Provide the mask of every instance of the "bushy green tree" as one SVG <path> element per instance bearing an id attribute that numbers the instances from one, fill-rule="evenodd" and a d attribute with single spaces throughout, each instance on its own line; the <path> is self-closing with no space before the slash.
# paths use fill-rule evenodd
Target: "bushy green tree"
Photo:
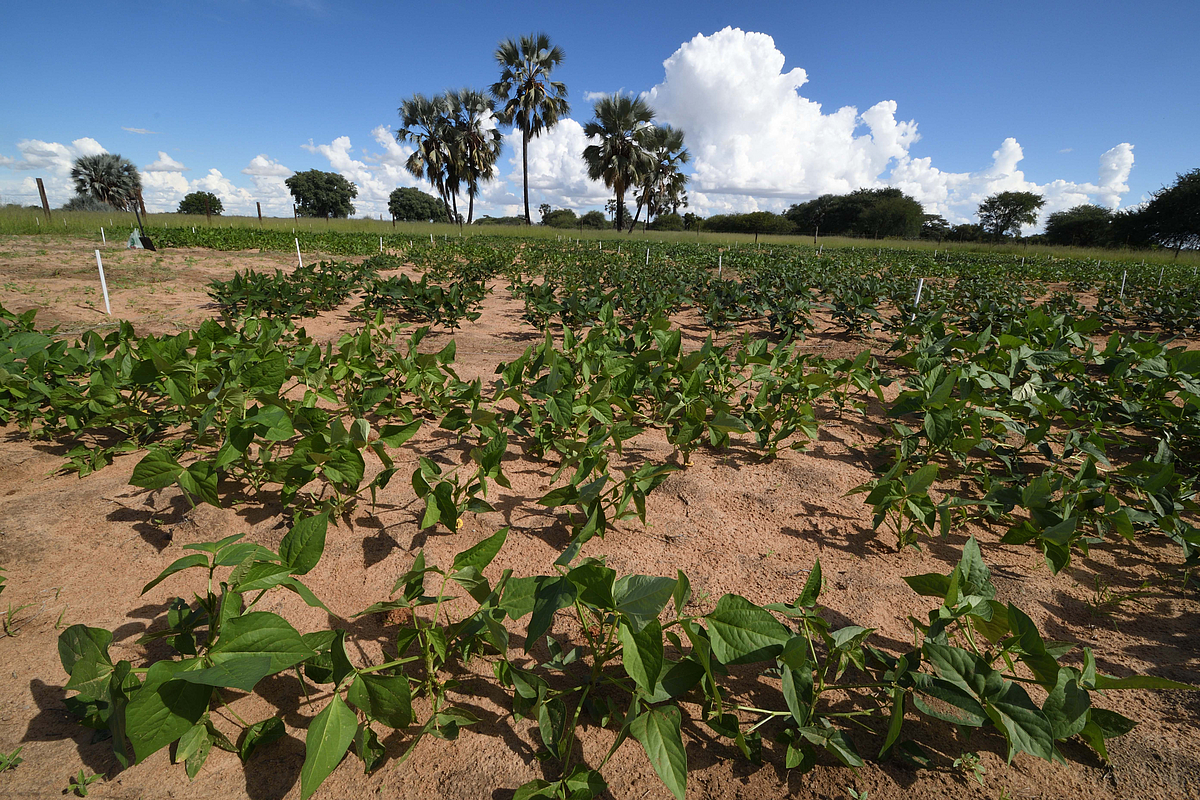
<path id="1" fill-rule="evenodd" d="M 223 205 L 220 199 L 212 192 L 196 191 L 183 196 L 178 206 L 177 213 L 198 215 L 205 214 L 207 209 L 210 214 L 221 215 L 223 211 Z"/>
<path id="2" fill-rule="evenodd" d="M 669 212 L 667 213 L 658 215 L 648 226 L 648 230 L 661 231 L 684 231 L 684 219 L 677 213 Z"/>
<path id="3" fill-rule="evenodd" d="M 448 222 L 444 207 L 440 200 L 414 187 L 401 187 L 394 190 L 389 196 L 388 210 L 391 215 L 397 220 L 403 221 Z"/>
<path id="4" fill-rule="evenodd" d="M 791 206 L 785 214 L 799 233 L 832 236 L 865 236 L 875 238 L 915 238 L 920 235 L 925 216 L 923 207 L 918 201 L 893 186 L 875 189 L 860 189 L 846 195 L 826 194 L 805 203 Z"/>
<path id="5" fill-rule="evenodd" d="M 758 211 L 742 214 L 715 215 L 704 220 L 704 230 L 723 232 L 755 234 L 756 238 L 758 234 L 789 234 L 794 232 L 794 224 L 785 216 L 765 211 Z"/>
<path id="6" fill-rule="evenodd" d="M 983 231 L 997 239 L 1009 234 L 1019 235 L 1022 226 L 1037 224 L 1037 211 L 1045 204 L 1045 200 L 1037 193 L 1008 191 L 990 195 L 978 207 L 978 217 Z"/>
<path id="7" fill-rule="evenodd" d="M 61 206 L 60 210 L 65 211 L 101 212 L 114 210 L 112 206 L 94 197 L 77 194 Z M 20 206 L 14 204 L 10 204 L 5 208 L 20 208 Z M 40 206 L 30 206 L 34 208 L 40 208 Z"/>
<path id="8" fill-rule="evenodd" d="M 70 172 L 77 195 L 93 198 L 119 210 L 134 210 L 140 200 L 142 187 L 138 170 L 133 163 L 116 154 L 102 153 L 96 155 L 82 156 L 76 159 Z"/>
<path id="9" fill-rule="evenodd" d="M 1088 247 L 1096 247 L 1108 244 L 1112 214 L 1109 209 L 1089 204 L 1083 204 L 1064 211 L 1055 212 L 1049 215 L 1046 222 L 1044 236 L 1047 243 L 1057 245 Z"/>
<path id="10" fill-rule="evenodd" d="M 288 188 L 296 202 L 300 215 L 309 217 L 346 218 L 353 214 L 355 210 L 351 201 L 357 197 L 357 187 L 340 174 L 313 169 L 295 174 L 285 180 L 285 184 Z"/>
<path id="11" fill-rule="evenodd" d="M 500 42 L 493 56 L 501 69 L 500 79 L 490 87 L 491 94 L 502 107 L 497 110 L 497 118 L 505 124 L 511 125 L 522 132 L 522 165 L 525 218 L 526 224 L 532 224 L 529 208 L 528 175 L 528 147 L 530 139 L 555 126 L 560 118 L 565 117 L 570 111 L 565 84 L 550 79 L 550 73 L 563 62 L 564 54 L 561 48 L 551 45 L 549 38 L 543 33 L 535 33 L 516 41 L 509 39 Z"/>
<path id="12" fill-rule="evenodd" d="M 543 214 L 541 224 L 545 226 L 557 228 L 574 228 L 579 226 L 579 218 L 573 210 L 569 209 L 557 209 Z"/>
<path id="13" fill-rule="evenodd" d="M 946 219 L 940 215 L 928 214 L 924 214 L 920 235 L 920 238 L 925 239 L 935 240 L 939 242 L 946 238 L 950 230 L 950 226 Z"/>
<path id="14" fill-rule="evenodd" d="M 601 230 L 608 227 L 608 221 L 602 212 L 594 210 L 582 215 L 579 219 L 579 225 L 583 228 L 588 229 Z"/>

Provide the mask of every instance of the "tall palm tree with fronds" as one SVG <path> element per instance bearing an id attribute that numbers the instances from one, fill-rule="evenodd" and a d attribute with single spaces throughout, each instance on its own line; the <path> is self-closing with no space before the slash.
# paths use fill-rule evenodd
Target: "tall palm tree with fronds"
<path id="1" fill-rule="evenodd" d="M 654 218 L 668 209 L 676 210 L 681 205 L 687 204 L 684 188 L 688 181 L 688 176 L 680 171 L 681 165 L 690 162 L 690 153 L 684 146 L 684 132 L 667 125 L 654 127 L 647 136 L 649 149 L 653 159 L 653 167 L 645 174 L 637 195 L 638 210 L 634 220 L 634 226 L 644 205 L 647 211 L 646 224 L 650 223 Z"/>
<path id="2" fill-rule="evenodd" d="M 419 93 L 403 101 L 399 109 L 402 127 L 396 133 L 397 140 L 414 144 L 416 148 L 405 163 L 405 167 L 414 177 L 426 179 L 433 185 L 444 205 L 448 219 L 457 219 L 456 210 L 452 217 L 449 195 L 452 189 L 457 191 L 457 177 L 451 170 L 453 131 L 450 106 L 445 97 L 428 97 Z"/>
<path id="3" fill-rule="evenodd" d="M 530 139 L 555 126 L 560 118 L 569 114 L 566 84 L 550 80 L 549 73 L 562 62 L 564 55 L 560 47 L 552 46 L 549 39 L 543 32 L 521 37 L 518 43 L 509 38 L 499 43 L 494 55 L 501 70 L 501 79 L 490 87 L 491 94 L 502 106 L 497 112 L 497 117 L 506 124 L 510 124 L 522 131 L 522 160 L 524 203 L 526 224 L 531 224 L 528 183 L 528 147 Z"/>
<path id="4" fill-rule="evenodd" d="M 474 199 L 478 195 L 480 182 L 494 179 L 501 150 L 501 133 L 494 125 L 493 102 L 480 91 L 469 89 L 447 92 L 446 98 L 450 108 L 453 131 L 451 170 L 455 189 L 465 181 L 469 200 L 468 225 L 472 223 Z"/>
<path id="5" fill-rule="evenodd" d="M 600 98 L 594 105 L 594 119 L 583 128 L 588 139 L 597 139 L 598 143 L 587 146 L 582 154 L 591 180 L 601 180 L 616 193 L 616 226 L 619 231 L 624 230 L 624 194 L 628 188 L 638 186 L 654 166 L 654 158 L 649 149 L 651 143 L 653 111 L 642 98 L 624 94 Z"/>
<path id="6" fill-rule="evenodd" d="M 136 165 L 116 154 L 102 153 L 96 155 L 82 156 L 75 160 L 70 173 L 78 196 L 93 198 L 121 210 L 133 210 L 138 204 L 142 188 L 139 174 Z"/>

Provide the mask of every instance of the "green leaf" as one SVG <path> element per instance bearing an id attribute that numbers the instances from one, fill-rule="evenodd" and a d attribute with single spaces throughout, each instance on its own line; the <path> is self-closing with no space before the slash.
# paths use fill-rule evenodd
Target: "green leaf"
<path id="1" fill-rule="evenodd" d="M 904 581 L 919 595 L 928 597 L 945 598 L 950 586 L 950 577 L 937 573 L 927 573 L 922 575 L 902 577 Z"/>
<path id="2" fill-rule="evenodd" d="M 681 714 L 679 708 L 673 705 L 666 705 L 647 709 L 630 723 L 630 732 L 642 745 L 656 772 L 667 787 L 678 800 L 684 800 L 687 774 L 687 761 L 681 734 Z"/>
<path id="3" fill-rule="evenodd" d="M 1002 693 L 988 698 L 985 708 L 989 717 L 1004 733 L 1009 743 L 1008 761 L 1011 761 L 1016 752 L 1026 752 L 1049 761 L 1054 757 L 1054 738 L 1052 726 L 1046 716 L 1031 700 L 1025 690 L 1016 684 L 1008 683 Z"/>
<path id="4" fill-rule="evenodd" d="M 495 534 L 481 541 L 465 551 L 458 553 L 454 558 L 451 570 L 456 571 L 469 567 L 473 567 L 481 573 L 493 560 L 505 543 L 509 529 L 507 526 L 498 530 Z"/>
<path id="5" fill-rule="evenodd" d="M 179 738 L 200 719 L 206 710 L 213 691 L 212 687 L 174 679 L 182 671 L 200 666 L 197 659 L 179 662 L 158 661 L 149 668 L 143 687 L 135 693 L 126 709 L 125 717 L 128 737 L 133 746 L 136 761 L 141 762 L 148 756 Z"/>
<path id="6" fill-rule="evenodd" d="M 242 593 L 260 591 L 272 588 L 279 585 L 289 577 L 290 569 L 286 564 L 282 565 L 272 562 L 255 562 L 242 569 L 236 570 L 233 576 L 237 579 L 233 590 Z"/>
<path id="7" fill-rule="evenodd" d="M 1136 675 L 1123 678 L 1119 678 L 1102 674 L 1097 674 L 1094 687 L 1099 690 L 1110 689 L 1158 689 L 1199 690 L 1197 686 L 1148 675 Z"/>
<path id="8" fill-rule="evenodd" d="M 1054 741 L 1061 741 L 1081 732 L 1086 725 L 1089 717 L 1090 701 L 1089 694 L 1078 686 L 1077 674 L 1073 670 L 1061 669 L 1058 674 L 1056 686 L 1049 694 L 1041 709 L 1051 724 Z"/>
<path id="9" fill-rule="evenodd" d="M 328 526 L 328 513 L 324 512 L 318 515 L 297 520 L 290 531 L 284 537 L 280 544 L 280 557 L 293 575 L 305 575 L 317 565 L 324 551 Z"/>
<path id="10" fill-rule="evenodd" d="M 283 618 L 269 612 L 250 612 L 227 620 L 223 625 L 217 641 L 210 650 L 208 655 L 214 663 L 218 664 L 252 655 L 264 655 L 270 659 L 269 674 L 278 673 L 316 654 L 313 650 L 306 645 L 298 632 Z"/>
<path id="11" fill-rule="evenodd" d="M 791 636 L 790 632 L 766 610 L 737 595 L 727 593 L 719 600 L 715 609 L 707 617 L 714 655 L 725 664 L 749 663 L 767 660 L 776 656 L 782 651 L 783 645 Z"/>
<path id="12" fill-rule="evenodd" d="M 264 655 L 240 657 L 219 663 L 212 667 L 179 673 L 175 678 L 192 683 L 217 687 L 228 687 L 250 692 L 261 679 L 270 673 L 271 659 Z"/>
<path id="13" fill-rule="evenodd" d="M 206 461 L 197 461 L 179 474 L 178 479 L 180 486 L 186 491 L 200 498 L 205 502 L 215 506 L 219 506 L 218 489 L 218 475 L 213 463 Z"/>
<path id="14" fill-rule="evenodd" d="M 285 733 L 285 726 L 282 719 L 275 717 L 271 717 L 253 724 L 244 730 L 238 742 L 238 755 L 243 764 L 248 761 L 257 748 L 267 745 L 283 737 Z"/>
<path id="15" fill-rule="evenodd" d="M 141 592 L 143 595 L 156 586 L 169 576 L 183 570 L 195 567 L 208 567 L 210 562 L 208 556 L 202 553 L 195 553 L 177 559 L 153 580 L 144 586 Z"/>
<path id="16" fill-rule="evenodd" d="M 340 695 L 334 694 L 328 705 L 310 723 L 305 741 L 306 756 L 301 771 L 301 799 L 307 800 L 339 764 L 353 741 L 358 727 L 356 714 L 342 700 Z"/>
<path id="17" fill-rule="evenodd" d="M 369 673 L 356 676 L 347 693 L 347 699 L 364 713 L 391 728 L 404 729 L 412 723 L 413 715 L 411 703 L 411 690 L 407 679 L 404 675 L 384 676 Z"/>
<path id="18" fill-rule="evenodd" d="M 822 569 L 818 558 L 809 574 L 804 587 L 794 603 L 794 605 L 800 608 L 809 608 L 815 606 L 817 600 L 821 592 L 822 586 Z"/>
<path id="19" fill-rule="evenodd" d="M 134 468 L 130 481 L 132 485 L 148 489 L 160 489 L 172 485 L 183 471 L 183 467 L 168 453 L 161 449 L 152 449 L 147 454 Z"/>
<path id="20" fill-rule="evenodd" d="M 532 616 L 527 631 L 525 649 L 527 653 L 537 644 L 549 628 L 556 612 L 572 604 L 577 596 L 575 586 L 565 576 L 555 579 L 540 579 L 534 597 Z"/>
<path id="21" fill-rule="evenodd" d="M 618 579 L 614 586 L 614 598 L 617 611 L 625 615 L 636 632 L 658 616 L 670 601 L 677 583 L 677 578 L 656 577 L 641 575 L 630 575 Z"/>
<path id="22" fill-rule="evenodd" d="M 113 638 L 113 634 L 108 630 L 97 628 L 91 628 L 81 624 L 77 624 L 69 627 L 60 634 L 58 641 L 60 660 L 64 669 L 69 674 L 73 674 L 74 666 L 81 661 L 101 661 L 112 665 L 107 649 Z"/>
<path id="23" fill-rule="evenodd" d="M 610 611 L 616 609 L 613 594 L 616 572 L 598 562 L 588 561 L 570 570 L 566 575 L 579 590 L 579 598 L 582 602 L 595 608 Z"/>
<path id="24" fill-rule="evenodd" d="M 356 753 L 363 762 L 365 774 L 374 770 L 386 754 L 386 750 L 380 742 L 377 735 L 367 722 L 361 722 L 357 730 L 354 741 Z"/>
<path id="25" fill-rule="evenodd" d="M 658 620 L 653 620 L 638 631 L 634 631 L 624 619 L 618 626 L 618 638 L 623 648 L 622 656 L 625 669 L 641 689 L 648 694 L 653 694 L 663 665 L 664 655 L 662 630 Z"/>

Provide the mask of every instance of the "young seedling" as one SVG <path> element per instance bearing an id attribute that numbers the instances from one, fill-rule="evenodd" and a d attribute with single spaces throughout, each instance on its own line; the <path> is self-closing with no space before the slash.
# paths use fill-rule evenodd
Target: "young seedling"
<path id="1" fill-rule="evenodd" d="M 81 798 L 88 796 L 89 792 L 88 788 L 91 784 L 103 779 L 104 775 L 100 774 L 86 775 L 82 767 L 77 774 L 71 778 L 68 787 L 68 791 Z"/>
<path id="2" fill-rule="evenodd" d="M 15 769 L 24 760 L 19 756 L 24 747 L 18 747 L 16 750 L 8 754 L 0 753 L 0 774 L 11 769 Z"/>

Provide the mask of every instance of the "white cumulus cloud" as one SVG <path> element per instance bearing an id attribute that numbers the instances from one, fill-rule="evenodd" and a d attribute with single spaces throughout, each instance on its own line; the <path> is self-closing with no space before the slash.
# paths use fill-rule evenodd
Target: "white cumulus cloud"
<path id="1" fill-rule="evenodd" d="M 190 169 L 171 157 L 165 151 L 158 151 L 158 159 L 150 164 L 142 168 L 142 172 L 173 172 L 177 173 L 187 171 Z"/>
<path id="2" fill-rule="evenodd" d="M 993 154 L 991 164 L 976 172 L 948 173 L 933 166 L 931 158 L 914 158 L 909 152 L 920 139 L 916 122 L 897 119 L 898 105 L 892 100 L 879 101 L 861 113 L 851 105 L 826 113 L 820 104 L 799 93 L 809 77 L 802 67 L 784 71 L 785 58 L 769 35 L 727 28 L 709 36 L 697 35 L 664 61 L 664 80 L 644 94 L 660 120 L 684 129 L 693 158 L 691 204 L 704 213 L 786 208 L 789 204 L 825 194 L 894 185 L 915 197 L 930 211 L 958 222 L 970 220 L 979 202 L 990 193 L 1007 190 L 1036 191 L 1048 199 L 1044 214 L 1082 202 L 1098 202 L 1115 208 L 1128 188 L 1126 182 L 1133 163 L 1132 146 L 1124 142 L 1102 155 L 1098 183 L 1058 180 L 1040 185 L 1027 179 L 1017 167 L 1024 154 L 1019 142 L 1007 138 Z"/>

